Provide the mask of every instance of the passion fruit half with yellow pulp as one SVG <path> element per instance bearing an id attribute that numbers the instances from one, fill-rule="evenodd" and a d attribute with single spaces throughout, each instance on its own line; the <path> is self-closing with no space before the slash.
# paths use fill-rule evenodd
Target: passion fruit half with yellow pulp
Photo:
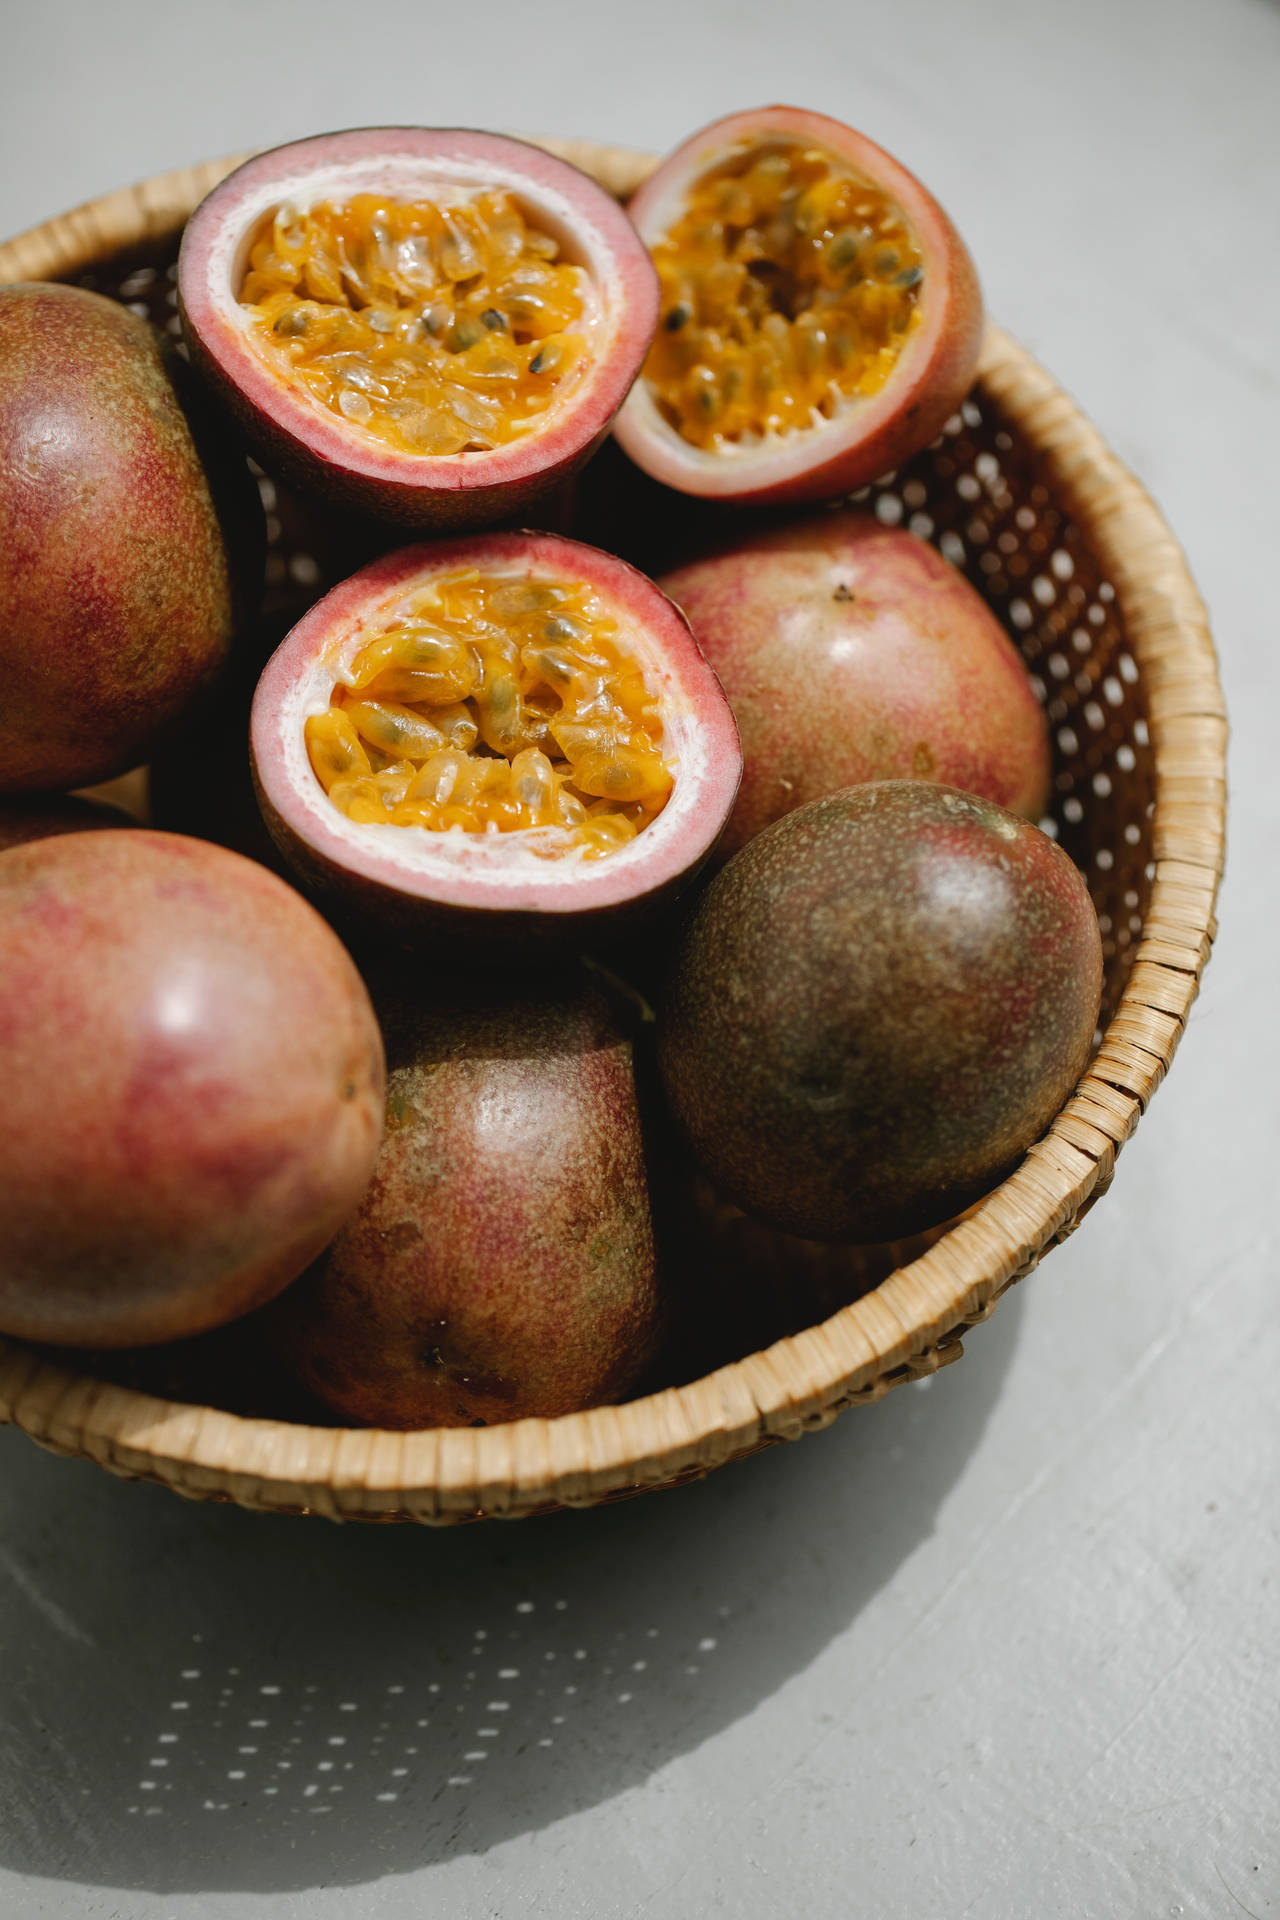
<path id="1" fill-rule="evenodd" d="M 892 469 L 934 439 L 973 383 L 984 322 L 974 263 L 947 216 L 918 180 L 867 137 L 828 117 L 784 105 L 729 116 L 695 135 L 666 160 L 638 192 L 628 209 L 659 270 L 663 314 L 642 375 L 617 422 L 616 437 L 635 463 L 655 478 L 687 494 L 760 505 L 833 499 Z"/>
<path id="2" fill-rule="evenodd" d="M 266 461 L 329 499 L 398 524 L 449 528 L 473 526 L 520 514 L 579 465 L 606 432 L 644 360 L 657 321 L 655 270 L 624 212 L 587 174 L 527 143 L 473 130 L 359 129 L 303 140 L 259 156 L 234 172 L 207 197 L 187 225 L 179 263 L 180 301 L 193 359 L 221 390 Z"/>
<path id="3" fill-rule="evenodd" d="M 285 856 L 311 888 L 408 932 L 486 921 L 547 931 L 588 929 L 654 903 L 689 880 L 711 851 L 730 814 L 741 774 L 741 753 L 731 709 L 680 612 L 652 582 L 615 557 L 558 536 L 503 532 L 403 549 L 362 570 L 314 606 L 275 653 L 258 686 L 251 717 L 251 749 L 264 817 Z"/>

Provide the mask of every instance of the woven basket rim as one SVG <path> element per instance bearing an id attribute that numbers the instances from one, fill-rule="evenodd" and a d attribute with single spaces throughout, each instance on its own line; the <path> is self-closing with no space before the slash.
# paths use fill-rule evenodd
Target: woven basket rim
<path id="1" fill-rule="evenodd" d="M 325 1428 L 243 1416 L 167 1400 L 79 1373 L 16 1341 L 0 1340 L 0 1414 L 57 1451 L 89 1455 L 118 1473 L 161 1480 L 181 1492 L 259 1507 L 351 1517 L 445 1520 L 583 1504 L 696 1475 L 759 1446 L 828 1423 L 843 1408 L 934 1370 L 959 1354 L 962 1332 L 988 1316 L 1002 1292 L 1072 1228 L 1110 1183 L 1116 1156 L 1170 1065 L 1215 934 L 1214 907 L 1224 859 L 1226 714 L 1206 612 L 1176 540 L 1151 500 L 1066 393 L 1007 334 L 988 324 L 977 384 L 1036 450 L 1056 498 L 1081 527 L 1112 584 L 1145 691 L 1155 771 L 1152 891 L 1131 973 L 1097 1054 L 1070 1101 L 1013 1174 L 928 1250 L 824 1322 L 691 1382 L 617 1406 L 487 1428 L 413 1431 Z M 92 201 L 0 245 L 0 280 L 65 278 L 125 249 L 170 240 L 202 197 L 247 155 L 163 174 Z M 625 197 L 654 166 L 651 156 L 578 141 L 538 140 Z"/>

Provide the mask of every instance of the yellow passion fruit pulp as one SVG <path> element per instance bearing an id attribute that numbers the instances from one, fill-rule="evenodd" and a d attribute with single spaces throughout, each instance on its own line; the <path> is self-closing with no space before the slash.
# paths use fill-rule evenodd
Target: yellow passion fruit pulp
<path id="1" fill-rule="evenodd" d="M 653 478 L 686 494 L 759 506 L 834 499 L 893 469 L 936 437 L 971 385 L 982 341 L 982 298 L 972 260 L 946 214 L 918 180 L 866 136 L 826 116 L 779 105 L 729 116 L 688 139 L 639 187 L 628 210 L 654 261 L 661 285 L 660 319 L 644 368 L 614 426 L 623 451 Z"/>
<path id="2" fill-rule="evenodd" d="M 437 532 L 521 518 L 586 460 L 605 433 L 640 370 L 657 322 L 659 282 L 645 246 L 618 202 L 587 174 L 535 146 L 475 129 L 360 128 L 292 143 L 245 162 L 212 191 L 185 227 L 178 264 L 178 301 L 188 350 L 271 473 L 338 508 Z"/>
<path id="3" fill-rule="evenodd" d="M 663 758 L 661 709 L 637 662 L 619 640 L 618 625 L 586 582 L 567 579 L 520 577 L 468 567 L 433 578 L 404 597 L 393 616 L 337 674 L 329 707 L 304 722 L 310 765 L 334 804 L 355 822 L 490 833 L 524 829 L 534 850 L 553 855 L 578 850 L 586 857 L 601 856 L 626 844 L 662 810 L 674 780 Z"/>
<path id="4" fill-rule="evenodd" d="M 411 454 L 447 455 L 502 446 L 534 428 L 555 400 L 570 392 L 582 370 L 592 318 L 593 291 L 586 269 L 563 259 L 559 241 L 526 219 L 512 193 L 497 189 L 405 204 L 368 192 L 341 203 L 282 204 L 262 221 L 238 298 L 250 315 L 253 344 L 264 360 L 312 401 L 383 444 Z"/>
<path id="5" fill-rule="evenodd" d="M 643 373 L 664 418 L 693 446 L 718 449 L 767 434 L 784 434 L 831 418 L 844 401 L 880 392 L 919 317 L 924 267 L 919 242 L 893 200 L 821 146 L 778 138 L 763 144 L 746 141 L 693 182 L 679 217 L 652 249 L 662 288 L 662 320 Z"/>

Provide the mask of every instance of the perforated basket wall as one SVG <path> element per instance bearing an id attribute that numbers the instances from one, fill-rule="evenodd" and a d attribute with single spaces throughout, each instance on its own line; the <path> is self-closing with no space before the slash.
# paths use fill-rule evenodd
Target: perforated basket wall
<path id="1" fill-rule="evenodd" d="M 13 1342 L 0 1342 L 0 1414 L 55 1451 L 88 1455 L 119 1474 L 157 1479 L 188 1495 L 332 1517 L 445 1522 L 598 1502 L 688 1478 L 779 1438 L 791 1438 L 959 1356 L 961 1336 L 1078 1221 L 1111 1181 L 1115 1158 L 1170 1065 L 1212 941 L 1225 821 L 1225 712 L 1204 611 L 1177 545 L 1151 502 L 1072 403 L 1007 336 L 989 328 L 976 389 L 936 445 L 860 497 L 882 518 L 933 540 L 985 595 L 1023 651 L 1047 709 L 1054 742 L 1054 792 L 1046 825 L 1084 871 L 1098 912 L 1107 968 L 1097 1052 L 1077 1092 L 1019 1169 L 967 1218 L 938 1238 L 863 1256 L 795 1248 L 810 1298 L 847 1300 L 824 1320 L 689 1382 L 623 1405 L 549 1421 L 403 1434 L 243 1418 L 217 1408 L 158 1398 Z M 178 332 L 173 262 L 183 220 L 234 161 L 175 173 L 88 205 L 0 248 L 0 280 L 76 278 Z M 269 476 L 262 478 L 269 520 L 268 612 L 294 617 L 333 583 L 304 508 Z M 653 164 L 632 153 L 546 141 L 624 196 Z M 776 1245 L 730 1209 L 719 1209 L 715 1233 L 729 1263 L 777 1263 Z"/>

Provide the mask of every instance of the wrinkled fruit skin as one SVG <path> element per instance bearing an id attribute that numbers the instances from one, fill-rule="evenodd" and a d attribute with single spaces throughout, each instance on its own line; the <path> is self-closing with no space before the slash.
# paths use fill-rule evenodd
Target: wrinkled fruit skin
<path id="1" fill-rule="evenodd" d="M 744 781 L 719 853 L 728 857 L 776 819 L 810 801 L 849 786 L 885 779 L 927 779 L 977 794 L 1034 821 L 1044 812 L 1049 787 L 1050 753 L 1046 723 L 1019 653 L 984 601 L 954 567 L 926 542 L 855 511 L 816 516 L 751 538 L 663 577 L 659 584 L 681 607 L 730 699 L 743 743 Z"/>
<path id="2" fill-rule="evenodd" d="M 660 1038 L 661 1069 L 667 1097 L 703 1168 L 725 1196 L 770 1225 L 815 1240 L 877 1242 L 922 1230 L 959 1211 L 1003 1176 L 1058 1112 L 1086 1063 L 1099 1007 L 1102 971 L 1097 921 L 1081 876 L 1066 855 L 1038 830 L 980 799 L 928 783 L 890 782 L 847 790 L 790 814 L 745 847 L 707 889 L 678 958 Z"/>
<path id="3" fill-rule="evenodd" d="M 305 1268 L 359 1202 L 373 1168 L 380 1134 L 384 1080 L 381 1039 L 364 984 L 335 936 L 292 889 L 253 864 L 204 843 L 138 830 L 60 836 L 0 856 L 0 940 L 6 958 L 0 1010 L 0 1213 L 0 1331 L 59 1344 L 117 1347 L 178 1339 L 213 1327 L 264 1302 Z"/>
<path id="4" fill-rule="evenodd" d="M 261 509 L 248 468 L 198 446 L 174 380 L 184 376 L 148 325 L 119 304 L 72 286 L 32 284 L 0 289 L 0 686 L 0 793 L 90 785 L 146 760 L 153 744 L 212 684 L 228 659 L 238 614 L 261 584 Z"/>
<path id="5" fill-rule="evenodd" d="M 127 829 L 134 824 L 131 816 L 108 804 L 70 795 L 42 795 L 0 801 L 0 852 L 57 835 L 111 829 Z"/>
<path id="6" fill-rule="evenodd" d="M 594 998 L 490 996 L 418 1010 L 433 996 L 419 971 L 415 990 L 374 988 L 387 1037 L 389 1070 L 385 1142 L 366 1202 L 315 1268 L 271 1309 L 272 1341 L 306 1387 L 348 1420 L 399 1428 L 468 1425 L 561 1414 L 620 1398 L 635 1384 L 655 1352 L 660 1327 L 653 1236 L 630 1044 Z"/>

